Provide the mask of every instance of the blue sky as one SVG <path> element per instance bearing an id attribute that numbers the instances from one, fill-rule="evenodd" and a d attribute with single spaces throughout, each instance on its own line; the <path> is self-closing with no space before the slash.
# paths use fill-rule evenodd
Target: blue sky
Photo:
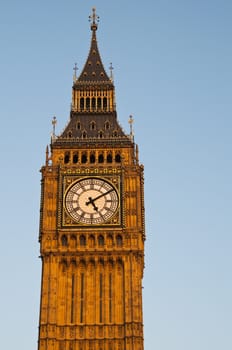
<path id="1" fill-rule="evenodd" d="M 74 63 L 81 69 L 88 54 L 91 35 L 88 20 L 92 7 L 96 6 L 100 21 L 97 34 L 100 52 L 106 69 L 113 63 L 115 80 L 118 117 L 123 128 L 129 133 L 128 117 L 131 113 L 134 118 L 135 141 L 139 144 L 140 160 L 145 167 L 146 243 L 146 263 L 144 279 L 144 329 L 146 350 L 215 350 L 232 348 L 232 284 L 231 277 L 232 217 L 231 213 L 232 201 L 231 131 L 232 127 L 231 71 L 232 53 L 231 41 L 232 33 L 232 2 L 224 0 L 146 0 L 138 2 L 121 0 L 112 2 L 103 0 L 86 1 L 44 1 L 10 0 L 1 4 L 0 19 L 0 82 L 1 158 L 0 205 L 2 224 L 0 238 L 1 252 L 0 256 L 1 288 L 0 309 L 1 347 L 8 350 L 18 347 L 24 350 L 30 350 L 37 347 L 37 336 L 40 290 L 40 268 L 38 237 L 40 192 L 40 168 L 45 162 L 45 147 L 50 141 L 52 116 L 57 115 L 57 132 L 61 132 L 68 120 L 71 97 L 72 76 Z"/>

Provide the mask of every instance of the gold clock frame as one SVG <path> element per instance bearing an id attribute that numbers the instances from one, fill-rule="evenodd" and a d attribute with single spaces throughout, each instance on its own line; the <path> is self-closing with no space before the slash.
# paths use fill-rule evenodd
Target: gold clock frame
<path id="1" fill-rule="evenodd" d="M 63 228 L 67 227 L 68 228 L 79 228 L 84 227 L 84 228 L 88 227 L 93 228 L 103 227 L 113 227 L 122 225 L 122 203 L 121 199 L 122 195 L 121 180 L 121 176 L 118 174 L 113 174 L 109 175 L 105 174 L 104 175 L 96 174 L 92 174 L 86 173 L 85 175 L 81 174 L 80 175 L 72 174 L 68 175 L 64 175 L 62 181 L 62 196 L 60 212 L 61 212 L 61 227 Z M 78 222 L 73 219 L 68 213 L 65 207 L 65 198 L 68 191 L 73 186 L 78 182 L 82 180 L 88 179 L 91 178 L 95 178 L 106 182 L 110 184 L 117 191 L 118 199 L 118 207 L 114 215 L 107 222 L 95 223 L 94 224 Z"/>

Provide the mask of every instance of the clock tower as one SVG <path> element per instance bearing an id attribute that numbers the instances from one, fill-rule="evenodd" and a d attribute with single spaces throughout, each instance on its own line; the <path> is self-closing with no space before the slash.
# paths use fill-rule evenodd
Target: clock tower
<path id="1" fill-rule="evenodd" d="M 46 163 L 42 166 L 40 228 L 39 238 L 42 267 L 41 294 L 39 328 L 38 350 L 143 350 L 142 282 L 144 265 L 144 243 L 145 239 L 144 212 L 143 166 L 139 163 L 137 146 L 134 142 L 132 127 L 130 135 L 125 134 L 118 121 L 115 102 L 115 91 L 112 75 L 108 76 L 102 63 L 98 48 L 96 34 L 98 26 L 98 17 L 94 9 L 90 18 L 92 35 L 89 54 L 83 69 L 78 78 L 75 71 L 72 92 L 72 102 L 69 121 L 63 132 L 59 136 L 55 135 L 55 117 L 53 121 L 54 129 L 50 147 L 46 151 Z"/>

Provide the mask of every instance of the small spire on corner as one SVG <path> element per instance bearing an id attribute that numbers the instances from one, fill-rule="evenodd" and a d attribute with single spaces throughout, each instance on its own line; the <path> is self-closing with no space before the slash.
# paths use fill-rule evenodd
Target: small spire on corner
<path id="1" fill-rule="evenodd" d="M 113 83 L 114 78 L 113 77 L 113 69 L 114 69 L 112 65 L 112 61 L 110 64 L 109 70 L 110 68 L 110 79 Z"/>
<path id="2" fill-rule="evenodd" d="M 47 144 L 46 151 L 46 167 L 49 163 L 49 149 Z"/>
<path id="3" fill-rule="evenodd" d="M 73 78 L 73 82 L 75 83 L 77 79 L 77 69 L 78 71 L 77 63 L 75 63 L 73 70 L 74 71 Z"/>
<path id="4" fill-rule="evenodd" d="M 92 15 L 89 16 L 89 22 L 91 22 L 91 29 L 92 31 L 96 31 L 98 26 L 99 18 L 99 17 L 96 13 L 96 9 L 94 6 L 92 9 Z"/>
<path id="5" fill-rule="evenodd" d="M 52 132 L 52 141 L 54 141 L 56 137 L 55 133 L 55 129 L 57 122 L 57 120 L 55 116 L 54 116 L 52 120 L 53 131 Z"/>
<path id="6" fill-rule="evenodd" d="M 134 141 L 134 135 L 133 126 L 134 120 L 132 115 L 130 115 L 129 118 L 128 122 L 130 126 L 130 135 L 131 141 Z"/>

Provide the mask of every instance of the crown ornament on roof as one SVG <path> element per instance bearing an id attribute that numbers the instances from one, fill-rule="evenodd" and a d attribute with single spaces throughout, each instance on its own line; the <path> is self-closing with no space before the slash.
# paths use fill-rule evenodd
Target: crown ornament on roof
<path id="1" fill-rule="evenodd" d="M 99 17 L 96 13 L 96 9 L 94 6 L 92 9 L 92 15 L 89 16 L 89 22 L 91 22 L 91 29 L 92 31 L 96 31 L 98 26 L 99 18 Z"/>

